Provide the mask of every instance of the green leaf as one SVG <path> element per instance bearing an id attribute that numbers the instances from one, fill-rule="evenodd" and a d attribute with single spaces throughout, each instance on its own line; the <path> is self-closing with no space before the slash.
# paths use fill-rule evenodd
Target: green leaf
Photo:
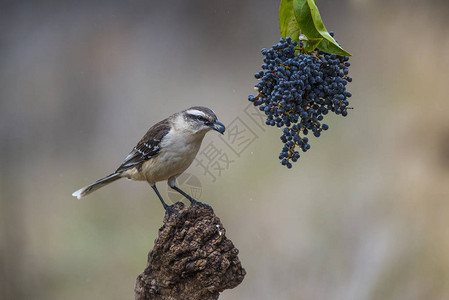
<path id="1" fill-rule="evenodd" d="M 348 56 L 352 55 L 346 51 L 330 36 L 323 23 L 317 7 L 314 0 L 293 0 L 293 8 L 295 16 L 301 31 L 306 36 L 308 40 L 305 44 L 306 52 L 312 51 L 312 47 L 315 45 L 320 49 L 328 53 Z M 322 39 L 318 44 L 316 43 L 317 39 Z"/>
<path id="2" fill-rule="evenodd" d="M 322 20 L 317 6 L 316 5 L 314 0 L 307 0 L 310 10 L 313 22 L 316 28 L 320 35 L 324 38 L 320 44 L 318 48 L 326 52 L 341 55 L 347 56 L 351 56 L 351 54 L 344 50 L 335 40 L 328 32 L 324 25 Z"/>
<path id="3" fill-rule="evenodd" d="M 293 7 L 294 13 L 300 29 L 303 33 L 308 39 L 317 38 L 321 38 L 321 36 L 316 29 L 311 16 L 310 9 L 308 5 L 307 0 L 293 0 Z"/>
<path id="4" fill-rule="evenodd" d="M 312 38 L 314 39 L 309 39 L 305 42 L 304 43 L 304 49 L 306 53 L 308 53 L 316 49 L 321 42 L 322 42 L 323 38 Z"/>
<path id="5" fill-rule="evenodd" d="M 279 21 L 281 36 L 283 38 L 290 37 L 294 40 L 298 41 L 299 33 L 300 29 L 297 21 L 296 20 L 293 8 L 293 0 L 282 0 L 280 5 L 279 12 Z"/>

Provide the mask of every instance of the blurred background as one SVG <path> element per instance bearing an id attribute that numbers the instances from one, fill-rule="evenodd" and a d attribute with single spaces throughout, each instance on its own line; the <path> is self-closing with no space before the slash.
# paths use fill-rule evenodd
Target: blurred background
<path id="1" fill-rule="evenodd" d="M 199 199 L 212 205 L 238 250 L 247 275 L 240 287 L 223 292 L 221 299 L 449 299 L 449 103 L 447 94 L 449 61 L 448 1 L 322 0 L 317 1 L 326 27 L 336 33 L 337 40 L 352 54 L 351 110 L 346 118 L 327 115 L 328 131 L 319 138 L 311 138 L 312 147 L 290 171 L 280 164 L 277 157 L 282 147 L 278 129 L 261 126 L 246 99 L 256 81 L 253 76 L 262 63 L 261 47 L 269 47 L 279 39 L 278 14 L 279 1 L 239 1 L 235 0 L 159 1 L 4 1 L 0 3 L 0 299 L 133 299 L 135 278 L 142 272 L 165 212 L 148 184 L 121 180 L 79 201 L 70 193 L 114 171 L 150 126 L 168 115 L 194 105 L 210 106 L 232 133 L 244 129 L 244 136 L 207 134 L 198 161 L 188 170 L 191 183 L 201 189 Z M 206 161 L 206 147 L 218 153 L 215 161 Z M 164 196 L 169 198 L 165 182 L 158 184 Z"/>

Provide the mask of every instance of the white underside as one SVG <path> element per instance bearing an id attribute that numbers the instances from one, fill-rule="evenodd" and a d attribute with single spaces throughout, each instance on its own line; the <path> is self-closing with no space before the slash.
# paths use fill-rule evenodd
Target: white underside
<path id="1" fill-rule="evenodd" d="M 171 130 L 161 142 L 161 151 L 157 155 L 146 162 L 141 166 L 140 171 L 136 168 L 133 168 L 123 173 L 123 176 L 135 180 L 143 180 L 148 181 L 150 185 L 154 185 L 156 182 L 168 180 L 170 185 L 174 184 L 176 177 L 183 173 L 191 164 L 199 151 L 202 141 L 206 133 L 205 131 L 194 134 L 184 132 L 180 130 Z"/>

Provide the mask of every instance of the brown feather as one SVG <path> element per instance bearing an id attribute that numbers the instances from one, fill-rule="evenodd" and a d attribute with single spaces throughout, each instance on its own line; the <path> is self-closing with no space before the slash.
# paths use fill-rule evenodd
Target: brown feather
<path id="1" fill-rule="evenodd" d="M 138 168 L 146 161 L 158 154 L 160 150 L 160 146 L 159 145 L 164 136 L 169 132 L 171 128 L 170 123 L 170 117 L 157 123 L 151 127 L 130 153 L 125 159 L 124 161 L 116 171 L 119 173 L 127 170 L 134 167 Z"/>

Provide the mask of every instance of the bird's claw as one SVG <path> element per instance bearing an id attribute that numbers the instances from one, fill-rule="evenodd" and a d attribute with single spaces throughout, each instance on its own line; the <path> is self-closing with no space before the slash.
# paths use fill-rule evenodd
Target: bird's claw
<path id="1" fill-rule="evenodd" d="M 191 201 L 191 206 L 194 206 L 196 208 L 199 206 L 197 205 L 203 206 L 209 208 L 212 212 L 213 214 L 214 212 L 214 211 L 212 207 L 208 204 L 195 200 Z"/>
<path id="2" fill-rule="evenodd" d="M 176 216 L 181 217 L 183 216 L 176 210 L 176 209 L 171 206 L 166 206 L 168 207 L 165 207 L 166 212 L 168 215 L 169 218 L 173 212 Z"/>

